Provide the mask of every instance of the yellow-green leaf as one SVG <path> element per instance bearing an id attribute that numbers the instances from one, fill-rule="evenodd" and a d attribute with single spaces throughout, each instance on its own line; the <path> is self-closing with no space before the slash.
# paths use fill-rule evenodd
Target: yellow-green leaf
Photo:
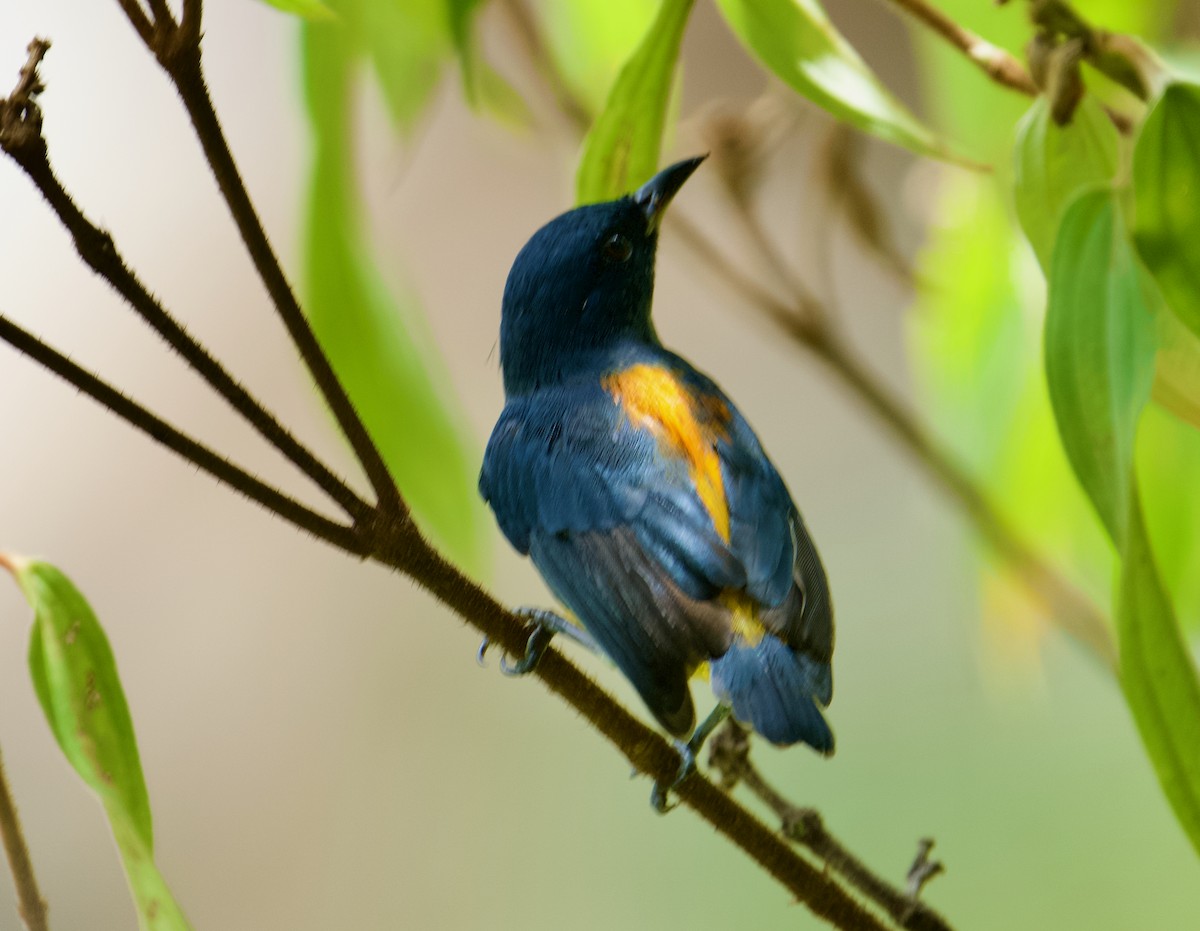
<path id="1" fill-rule="evenodd" d="M 540 5 L 540 18 L 557 71 L 574 96 L 592 114 L 601 110 L 620 68 L 633 52 L 653 21 L 659 5 L 653 0 L 545 0 Z"/>
<path id="2" fill-rule="evenodd" d="M 186 931 L 189 925 L 154 863 L 152 819 L 133 726 L 109 641 L 88 602 L 65 575 L 47 563 L 0 554 L 0 564 L 13 574 L 35 614 L 29 649 L 29 667 L 34 689 L 52 731 L 66 759 L 103 804 L 122 858 L 143 931 Z"/>
<path id="3" fill-rule="evenodd" d="M 1200 84 L 1175 83 L 1168 86 L 1154 104 L 1141 129 L 1135 147 L 1133 165 L 1135 211 L 1134 238 L 1143 261 L 1151 271 L 1169 307 L 1192 331 L 1200 335 Z"/>
<path id="4" fill-rule="evenodd" d="M 583 204 L 614 199 L 635 188 L 654 174 L 658 166 L 672 83 L 682 38 L 694 0 L 663 0 L 657 16 L 639 45 L 620 71 L 603 109 L 586 137 L 577 174 L 577 203 Z"/>
<path id="5" fill-rule="evenodd" d="M 1156 371 L 1152 398 L 1162 407 L 1194 427 L 1200 428 L 1200 338 L 1185 326 L 1173 313 L 1163 313 L 1158 316 L 1160 346 L 1156 361 Z"/>
<path id="6" fill-rule="evenodd" d="M 954 158 L 947 146 L 888 91 L 849 43 L 832 24 L 817 0 L 716 0 L 729 26 L 751 53 L 788 86 L 840 119 L 866 132 L 919 153 L 942 158 Z"/>
<path id="7" fill-rule="evenodd" d="M 1084 98 L 1069 125 L 1059 127 L 1052 118 L 1045 98 L 1039 96 L 1019 123 L 1016 149 L 1014 191 L 1017 213 L 1025 233 L 1043 269 L 1047 271 L 1058 226 L 1067 205 L 1084 189 L 1110 182 L 1118 168 L 1118 137 L 1115 129 L 1099 104 L 1090 96 Z"/>

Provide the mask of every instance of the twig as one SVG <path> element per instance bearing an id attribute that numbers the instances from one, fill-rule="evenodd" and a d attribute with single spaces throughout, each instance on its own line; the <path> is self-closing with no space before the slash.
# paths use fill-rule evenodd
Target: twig
<path id="1" fill-rule="evenodd" d="M 925 885 L 933 878 L 945 872 L 945 866 L 939 861 L 930 859 L 930 854 L 935 843 L 932 838 L 922 838 L 918 843 L 918 850 L 906 877 L 906 894 L 910 901 L 910 912 L 915 908 Z"/>
<path id="2" fill-rule="evenodd" d="M 329 519 L 273 488 L 185 434 L 42 341 L 0 313 L 0 339 L 40 364 L 107 408 L 115 415 L 141 430 L 157 441 L 286 521 L 340 548 L 362 555 L 362 544 L 354 530 Z"/>
<path id="3" fill-rule="evenodd" d="M 368 513 L 370 506 L 281 425 L 275 417 L 237 381 L 148 291 L 125 263 L 110 235 L 89 221 L 59 181 L 50 164 L 47 145 L 41 131 L 40 114 L 30 96 L 41 88 L 36 66 L 50 44 L 36 39 L 30 46 L 30 58 L 13 93 L 6 99 L 0 99 L 0 147 L 27 173 L 72 237 L 77 251 L 90 268 L 107 281 L 154 330 L 259 433 L 354 518 L 361 519 Z"/>
<path id="4" fill-rule="evenodd" d="M 17 895 L 19 914 L 28 931 L 49 931 L 46 902 L 42 899 L 36 880 L 29 851 L 23 836 L 16 808 L 6 779 L 2 757 L 0 757 L 0 840 L 3 844 L 13 877 Z"/>
<path id="5" fill-rule="evenodd" d="M 408 521 L 408 510 L 382 456 L 353 405 L 299 305 L 246 190 L 210 98 L 201 63 L 201 6 L 193 0 L 184 8 L 186 25 L 178 25 L 168 18 L 157 18 L 152 41 L 143 40 L 172 80 L 190 118 L 215 179 L 257 271 L 296 348 L 364 470 L 384 513 L 394 520 Z"/>
<path id="6" fill-rule="evenodd" d="M 965 54 L 967 58 L 980 67 L 993 81 L 1029 96 L 1037 96 L 1038 88 L 1022 64 L 1007 51 L 994 45 L 976 34 L 955 22 L 943 12 L 923 0 L 887 0 L 902 9 Z"/>
<path id="7" fill-rule="evenodd" d="M 902 891 L 875 874 L 843 845 L 826 829 L 819 813 L 814 809 L 797 807 L 784 798 L 760 773 L 749 759 L 750 734 L 731 718 L 710 741 L 709 765 L 720 774 L 720 785 L 728 792 L 742 783 L 779 817 L 783 835 L 809 850 L 854 887 L 883 909 L 900 927 L 912 931 L 951 931 L 943 917 L 916 899 L 922 884 L 942 869 L 940 864 L 928 865 L 928 841 L 922 840 L 917 859 L 924 871 L 920 882 L 914 886 L 910 869 L 908 891 Z"/>

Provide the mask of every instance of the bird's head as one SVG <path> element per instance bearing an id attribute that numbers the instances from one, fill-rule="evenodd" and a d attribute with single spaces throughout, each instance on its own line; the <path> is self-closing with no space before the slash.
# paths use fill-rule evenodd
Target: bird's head
<path id="1" fill-rule="evenodd" d="M 500 352 L 506 392 L 512 396 L 561 381 L 594 356 L 624 342 L 657 342 L 650 316 L 658 231 L 667 204 L 703 160 L 703 156 L 679 162 L 659 172 L 634 193 L 614 201 L 584 206 L 564 213 L 538 230 L 519 253 L 508 276 L 503 299 Z"/>

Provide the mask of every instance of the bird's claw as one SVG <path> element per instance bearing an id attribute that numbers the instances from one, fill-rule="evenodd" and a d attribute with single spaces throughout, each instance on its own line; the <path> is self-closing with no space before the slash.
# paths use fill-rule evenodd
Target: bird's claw
<path id="1" fill-rule="evenodd" d="M 550 611 L 534 608 L 519 608 L 514 613 L 525 620 L 531 629 L 527 642 L 524 656 L 515 661 L 510 661 L 506 655 L 500 662 L 501 671 L 505 676 L 516 677 L 525 675 L 534 670 L 555 634 L 563 634 L 593 652 L 598 652 L 598 648 L 590 636 L 562 617 Z M 485 655 L 492 643 L 486 636 L 480 646 L 476 660 L 483 665 Z"/>
<path id="2" fill-rule="evenodd" d="M 669 785 L 665 785 L 663 781 L 656 781 L 652 789 L 650 800 L 652 806 L 658 814 L 665 814 L 677 806 L 679 802 L 669 802 L 669 792 L 677 789 L 684 781 L 696 771 L 696 755 L 689 743 L 677 741 L 676 748 L 680 756 L 681 761 L 676 777 Z"/>
<path id="3" fill-rule="evenodd" d="M 502 674 L 509 677 L 519 677 L 527 674 L 535 668 L 553 638 L 555 631 L 536 623 L 527 639 L 525 655 L 515 662 L 510 662 L 507 655 L 501 658 L 500 667 Z"/>
<path id="4" fill-rule="evenodd" d="M 669 803 L 668 796 L 671 791 L 677 789 L 696 769 L 696 761 L 701 750 L 710 735 L 731 713 L 731 707 L 719 702 L 695 730 L 687 742 L 673 741 L 681 760 L 680 767 L 674 781 L 666 786 L 660 781 L 656 781 L 651 794 L 651 804 L 658 813 L 664 814 L 674 808 L 675 804 Z"/>

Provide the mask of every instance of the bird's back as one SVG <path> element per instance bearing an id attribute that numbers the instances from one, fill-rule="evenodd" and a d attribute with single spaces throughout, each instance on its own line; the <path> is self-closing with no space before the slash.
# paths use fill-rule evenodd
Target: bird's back
<path id="1" fill-rule="evenodd" d="M 806 742 L 827 753 L 833 738 L 819 711 L 831 698 L 832 614 L 825 574 L 789 493 L 746 421 L 715 384 L 680 358 L 655 345 L 639 343 L 583 361 L 569 379 L 510 398 L 489 442 L 480 485 L 507 537 L 519 551 L 529 554 L 553 591 L 572 610 L 631 681 L 663 725 L 674 733 L 687 734 L 695 720 L 687 679 L 710 661 L 714 688 L 738 716 L 776 743 Z"/>

